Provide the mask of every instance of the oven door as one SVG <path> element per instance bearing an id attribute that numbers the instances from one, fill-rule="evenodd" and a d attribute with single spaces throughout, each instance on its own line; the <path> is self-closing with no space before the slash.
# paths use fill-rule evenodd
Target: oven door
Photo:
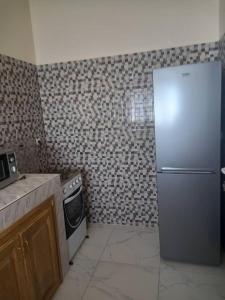
<path id="1" fill-rule="evenodd" d="M 80 186 L 76 191 L 67 198 L 64 201 L 64 213 L 66 229 L 66 235 L 67 239 L 69 238 L 82 222 L 85 216 L 85 210 L 83 198 L 82 193 L 82 186 Z"/>
<path id="2" fill-rule="evenodd" d="M 10 174 L 8 161 L 7 154 L 0 154 L 0 182 L 1 182 L 9 178 Z"/>

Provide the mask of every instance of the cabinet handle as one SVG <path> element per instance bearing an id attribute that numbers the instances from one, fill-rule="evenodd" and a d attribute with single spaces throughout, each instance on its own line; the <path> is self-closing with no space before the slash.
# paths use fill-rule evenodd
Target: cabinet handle
<path id="1" fill-rule="evenodd" d="M 26 247 L 24 247 L 27 251 L 29 248 L 29 244 L 27 240 L 24 240 L 24 246 Z"/>

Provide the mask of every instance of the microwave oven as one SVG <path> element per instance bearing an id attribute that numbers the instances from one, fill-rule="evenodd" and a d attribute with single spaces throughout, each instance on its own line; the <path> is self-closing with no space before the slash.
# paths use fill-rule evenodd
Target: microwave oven
<path id="1" fill-rule="evenodd" d="M 16 181 L 18 177 L 18 172 L 17 167 L 16 156 L 14 152 L 12 151 L 9 151 L 5 152 L 0 152 L 0 189 L 1 189 L 10 184 Z"/>

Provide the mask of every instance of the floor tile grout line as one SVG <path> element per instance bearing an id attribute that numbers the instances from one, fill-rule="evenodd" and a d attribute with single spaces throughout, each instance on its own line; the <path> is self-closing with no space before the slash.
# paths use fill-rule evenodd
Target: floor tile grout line
<path id="1" fill-rule="evenodd" d="M 159 262 L 158 278 L 157 295 L 157 300 L 159 300 L 160 285 L 161 270 L 161 258 Z"/>
<path id="2" fill-rule="evenodd" d="M 159 260 L 159 264 L 158 268 L 156 267 L 151 267 L 156 270 L 158 269 L 158 276 L 157 293 L 156 300 L 159 300 L 159 291 L 160 275 L 160 262 Z M 107 241 L 103 251 L 99 258 L 98 265 L 99 263 L 101 258 L 110 239 L 112 235 L 115 230 L 122 230 L 127 229 L 129 228 L 127 226 L 126 228 L 122 229 L 124 228 L 119 229 L 117 228 L 113 228 L 113 229 Z M 129 266 L 143 268 L 143 266 L 131 264 L 118 262 L 112 262 L 101 260 L 101 262 L 106 263 L 111 263 L 124 265 L 124 264 Z M 135 231 L 141 231 L 135 228 L 134 232 Z M 152 231 L 151 233 L 153 233 Z"/>
<path id="3" fill-rule="evenodd" d="M 125 262 L 121 262 L 106 260 L 103 259 L 103 261 L 101 258 L 110 239 L 114 231 L 123 231 L 123 229 L 114 228 L 111 233 L 107 241 L 102 253 L 99 258 L 99 262 L 100 261 L 104 263 L 108 263 L 123 264 L 131 266 L 139 267 L 140 267 L 140 268 L 145 266 L 142 265 L 129 263 Z M 152 266 L 148 266 L 154 269 L 158 269 L 159 267 Z M 133 230 L 136 232 L 141 232 L 138 230 Z M 150 232 L 150 234 L 155 234 L 155 232 Z M 128 226 L 129 227 L 128 225 L 126 228 L 126 230 Z M 160 257 L 160 252 L 159 255 Z M 157 235 L 157 232 L 156 233 Z M 160 266 L 160 263 L 159 264 Z"/>
<path id="4" fill-rule="evenodd" d="M 102 257 L 106 248 L 107 247 L 112 236 L 114 232 L 118 231 L 126 231 L 129 227 L 118 228 L 116 227 L 112 228 L 106 226 L 101 228 L 104 230 L 104 229 L 108 229 L 109 232 L 108 233 L 104 244 L 97 259 L 95 259 L 95 264 L 92 270 L 92 272 L 90 272 L 90 276 L 86 286 L 84 290 L 80 296 L 81 298 L 79 299 L 84 299 L 85 296 L 89 287 L 90 287 L 92 280 L 93 282 L 94 275 L 96 272 L 96 270 L 99 265 L 99 263 L 108 263 L 122 265 L 127 265 L 133 267 L 139 267 L 141 268 L 145 266 L 131 264 L 127 263 L 119 262 L 110 262 L 102 260 Z M 132 231 L 139 232 L 139 230 L 135 228 L 136 229 Z M 151 267 L 157 271 L 157 267 Z M 157 290 L 156 293 L 157 295 Z M 91 260 L 93 260 L 92 258 Z"/>
<path id="5" fill-rule="evenodd" d="M 144 266 L 132 264 L 119 262 L 113 262 L 102 260 L 101 259 L 102 256 L 105 250 L 112 235 L 114 231 L 115 231 L 119 228 L 113 228 L 106 241 L 105 246 L 104 246 L 98 259 L 95 267 L 93 271 L 87 286 L 84 291 L 81 298 L 82 300 L 85 295 L 88 289 L 89 288 L 92 281 L 97 268 L 100 262 L 101 263 L 107 263 L 112 264 L 125 265 L 133 267 L 141 268 L 145 267 Z M 157 296 L 156 300 L 158 300 L 159 292 L 159 279 L 160 269 L 160 265 L 159 263 L 159 267 L 152 267 L 152 269 L 157 270 L 158 276 L 157 292 Z M 136 230 L 134 231 L 138 231 L 140 230 Z M 120 230 L 124 230 L 122 229 L 120 229 L 119 230 Z M 107 226 L 106 227 L 107 229 Z"/>
<path id="6" fill-rule="evenodd" d="M 109 236 L 106 241 L 105 246 L 104 246 L 102 251 L 101 254 L 100 254 L 98 259 L 96 260 L 97 262 L 90 277 L 90 279 L 87 285 L 87 286 L 84 291 L 82 295 L 81 294 L 81 298 L 82 300 L 85 295 L 90 285 L 95 273 L 100 261 L 100 259 L 102 256 L 104 252 L 109 240 L 110 240 L 112 233 L 115 230 L 113 229 L 112 229 L 110 234 L 109 235 Z"/>
<path id="7" fill-rule="evenodd" d="M 96 261 L 98 261 L 97 262 L 90 277 L 90 279 L 84 291 L 81 296 L 81 299 L 83 299 L 94 277 L 94 275 L 96 272 L 96 270 L 99 265 L 99 263 L 108 263 L 122 265 L 126 265 L 134 267 L 142 268 L 145 266 L 131 264 L 127 263 L 115 262 L 111 262 L 103 260 L 101 260 L 109 241 L 112 236 L 113 232 L 114 232 L 117 230 L 122 230 L 120 231 L 126 230 L 130 227 L 128 225 L 127 227 L 121 228 L 111 228 L 111 232 L 110 233 L 102 250 L 101 253 Z M 159 267 L 151 267 L 156 270 L 158 269 L 158 276 L 157 293 L 157 299 L 155 300 L 158 300 L 159 294 L 159 285 L 160 269 L 160 265 L 159 263 Z M 135 231 L 139 232 L 138 227 L 136 230 L 136 227 L 134 231 Z M 105 228 L 110 228 L 106 224 Z M 103 227 L 104 229 L 104 224 Z M 133 231 L 133 228 L 132 229 Z"/>
<path id="8" fill-rule="evenodd" d="M 118 227 L 113 228 L 106 225 L 101 228 L 103 231 L 107 228 L 106 232 L 104 240 L 103 238 L 104 243 L 102 243 L 100 249 L 99 254 L 95 260 L 95 264 L 94 264 L 92 269 L 91 267 L 91 272 L 89 273 L 89 277 L 86 283 L 86 286 L 83 291 L 80 295 L 79 299 L 84 299 L 84 297 L 90 295 L 88 294 L 90 293 L 86 291 L 91 287 L 92 283 L 94 288 L 95 286 L 95 281 L 99 279 L 97 276 L 95 280 L 95 277 L 96 271 L 99 266 L 101 263 L 110 264 L 117 264 L 121 266 L 124 265 L 141 268 L 145 268 L 145 265 L 141 265 L 128 263 L 123 262 L 109 261 L 103 259 L 105 250 L 110 244 L 110 240 L 112 237 L 113 233 L 115 233 L 119 230 L 120 231 L 126 231 L 128 227 L 120 228 L 116 228 Z M 162 291 L 160 292 L 161 281 L 161 277 L 164 270 L 161 259 L 159 261 L 159 265 L 157 266 L 148 266 L 152 268 L 155 275 L 158 280 L 154 285 L 152 289 L 155 291 L 154 300 L 159 300 L 162 296 Z M 198 271 L 193 271 L 192 269 L 188 270 L 183 270 L 183 266 L 181 269 L 173 269 L 172 267 L 172 270 L 179 273 L 179 272 L 184 273 L 193 273 L 198 274 L 202 272 Z M 218 274 L 213 274 L 210 269 L 208 274 L 214 276 Z M 170 268 L 170 262 L 171 262 L 173 266 L 173 262 L 165 260 L 165 263 L 169 262 L 168 263 Z M 138 232 L 140 231 L 135 229 L 132 231 Z M 99 233 L 100 235 L 100 239 L 101 237 L 101 229 Z M 89 259 L 93 260 L 94 262 L 94 259 Z M 107 267 L 107 265 L 104 266 Z M 188 266 L 190 265 L 189 263 Z"/>
<path id="9" fill-rule="evenodd" d="M 160 267 L 150 266 L 146 266 L 146 267 L 142 265 L 132 264 L 124 262 L 118 262 L 110 261 L 100 260 L 102 261 L 98 261 L 98 265 L 99 263 L 108 264 L 123 265 L 132 267 L 137 268 L 143 269 L 148 268 L 152 268 L 150 269 L 157 270 L 158 272 L 159 268 Z"/>

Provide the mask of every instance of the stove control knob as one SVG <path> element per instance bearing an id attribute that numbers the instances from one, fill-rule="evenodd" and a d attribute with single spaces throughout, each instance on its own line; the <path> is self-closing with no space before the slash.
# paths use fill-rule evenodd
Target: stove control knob
<path id="1" fill-rule="evenodd" d="M 72 189 L 72 184 L 70 184 L 69 188 Z"/>
<path id="2" fill-rule="evenodd" d="M 76 183 L 78 183 L 78 179 L 76 179 Z"/>
<path id="3" fill-rule="evenodd" d="M 78 178 L 79 182 L 81 182 L 81 177 Z"/>
<path id="4" fill-rule="evenodd" d="M 16 173 L 16 168 L 17 167 L 13 166 L 11 168 L 12 173 Z"/>
<path id="5" fill-rule="evenodd" d="M 74 187 L 76 183 L 75 184 L 75 180 L 72 184 Z"/>
<path id="6" fill-rule="evenodd" d="M 66 194 L 67 190 L 68 189 L 64 188 L 63 193 Z"/>

